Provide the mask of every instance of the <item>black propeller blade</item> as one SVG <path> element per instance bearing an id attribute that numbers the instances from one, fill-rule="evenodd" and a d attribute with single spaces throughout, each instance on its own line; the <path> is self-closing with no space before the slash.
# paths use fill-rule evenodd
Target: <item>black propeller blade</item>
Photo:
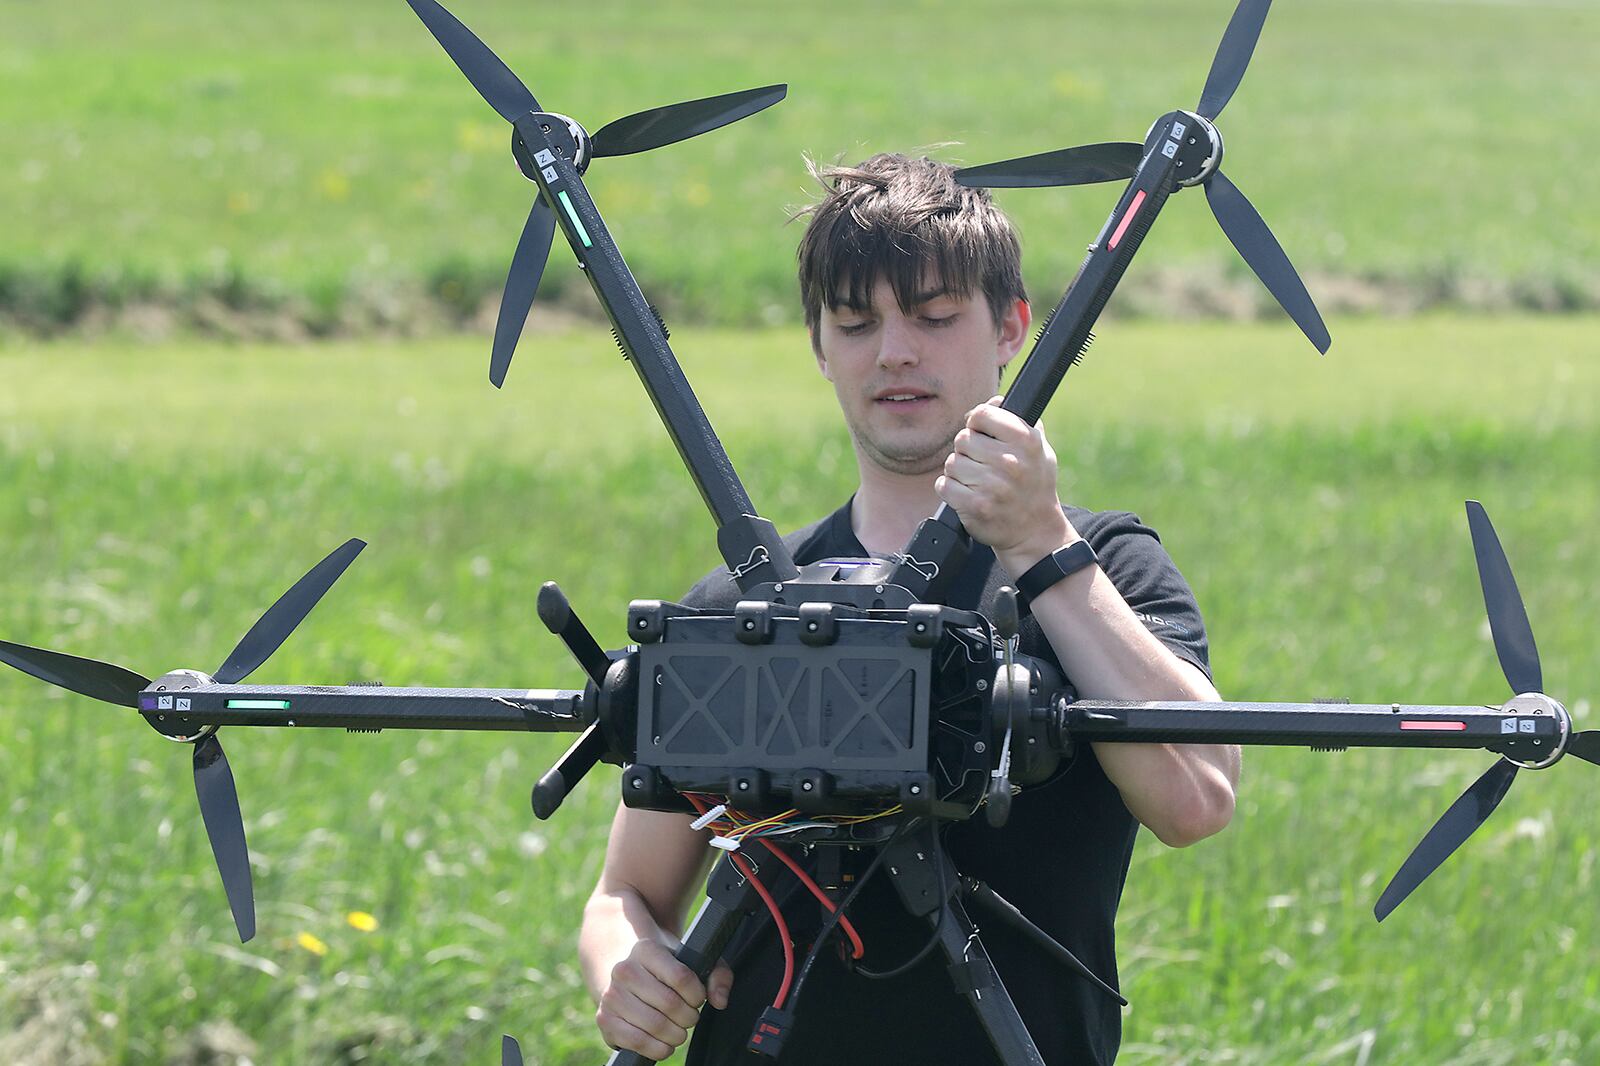
<path id="1" fill-rule="evenodd" d="M 219 740 L 211 733 L 194 744 L 193 760 L 195 784 L 200 809 L 235 923 L 242 942 L 247 942 L 255 935 L 256 927 L 253 897 L 253 884 L 240 808 L 233 776 Z"/>
<path id="2" fill-rule="evenodd" d="M 495 387 L 502 387 L 517 343 L 534 299 L 547 261 L 555 226 L 554 214 L 541 195 L 535 201 L 518 242 L 508 274 L 497 320 L 491 360 L 490 379 Z"/>
<path id="3" fill-rule="evenodd" d="M 248 942 L 255 934 L 252 874 L 234 779 L 219 740 L 212 732 L 195 741 L 193 756 L 194 778 L 199 805 L 240 939 Z M 358 539 L 351 539 L 324 558 L 272 605 L 241 640 L 214 677 L 221 684 L 238 684 L 278 649 L 366 545 Z M 137 708 L 141 691 L 149 687 L 151 680 L 116 665 L 0 641 L 0 660 L 42 680 L 105 702 Z"/>
<path id="4" fill-rule="evenodd" d="M 1384 891 L 1373 910 L 1380 923 L 1428 876 L 1452 854 L 1494 811 L 1515 779 L 1519 768 L 1516 764 L 1502 759 L 1481 776 L 1445 813 L 1413 851 Z"/>
<path id="5" fill-rule="evenodd" d="M 646 151 L 708 132 L 756 113 L 785 98 L 786 85 L 773 85 L 650 109 L 611 122 L 588 138 L 593 157 L 626 155 Z M 408 0 L 410 6 L 483 98 L 508 122 L 515 124 L 530 113 L 542 110 L 534 96 L 492 50 L 435 0 Z M 511 263 L 497 321 L 489 376 L 496 387 L 503 386 L 517 342 L 541 280 L 554 230 L 553 213 L 540 197 L 530 213 Z"/>
<path id="6" fill-rule="evenodd" d="M 1574 735 L 1570 738 L 1566 752 L 1597 765 L 1600 765 L 1600 730 L 1588 730 Z"/>
<path id="7" fill-rule="evenodd" d="M 1041 187 L 1088 184 L 1132 178 L 1142 158 L 1143 146 L 1130 142 L 1108 142 L 1080 146 L 1000 162 L 961 169 L 954 176 L 959 184 L 974 187 Z"/>
<path id="8" fill-rule="evenodd" d="M 512 1036 L 506 1035 L 502 1037 L 502 1066 L 523 1066 L 523 1059 L 518 1042 Z"/>
<path id="9" fill-rule="evenodd" d="M 650 109 L 611 122 L 588 138 L 593 157 L 626 155 L 647 151 L 708 132 L 763 110 L 785 98 L 787 86 L 780 84 Z M 541 281 L 556 227 L 553 213 L 541 195 L 530 211 L 511 263 L 499 311 L 491 357 L 490 379 L 496 388 L 503 387 L 517 343 Z"/>
<path id="10" fill-rule="evenodd" d="M 219 740 L 213 733 L 195 742 L 194 773 L 200 809 L 241 941 L 250 941 L 255 932 L 252 876 L 235 782 Z M 271 606 L 241 640 L 214 677 L 219 684 L 239 684 L 279 648 L 367 545 L 354 537 L 326 556 Z"/>
<path id="11" fill-rule="evenodd" d="M 139 692 L 150 684 L 150 680 L 138 674 L 115 665 L 0 640 L 0 661 L 48 683 L 99 700 L 121 706 L 137 708 Z"/>
<path id="12" fill-rule="evenodd" d="M 1246 262 L 1316 348 L 1325 355 L 1331 344 L 1331 338 L 1314 303 L 1288 258 L 1264 221 L 1244 195 L 1219 169 L 1204 180 L 1208 202 L 1220 226 Z"/>
<path id="13" fill-rule="evenodd" d="M 362 540 L 352 538 L 328 555 L 273 604 L 242 639 L 214 676 L 217 683 L 226 685 L 237 684 L 247 677 L 275 652 L 318 602 L 366 545 Z"/>
<path id="14" fill-rule="evenodd" d="M 1233 15 L 1221 41 L 1196 111 L 1207 119 L 1214 120 L 1228 103 L 1240 83 L 1252 56 L 1272 0 L 1241 0 Z"/>
<path id="15" fill-rule="evenodd" d="M 479 93 L 506 121 L 511 122 L 532 111 L 540 110 L 537 100 L 509 68 L 487 46 L 448 11 L 433 0 L 407 0 L 411 7 Z"/>
<path id="16" fill-rule="evenodd" d="M 706 133 L 754 114 L 781 101 L 786 95 L 787 85 L 777 84 L 649 109 L 613 121 L 602 127 L 590 137 L 595 157 L 632 154 L 650 150 Z"/>
<path id="17" fill-rule="evenodd" d="M 1221 227 L 1244 259 L 1319 352 L 1326 353 L 1332 340 L 1310 295 L 1277 240 L 1241 191 L 1219 170 L 1200 169 L 1209 204 Z M 1135 177 L 1143 160 L 1144 146 L 1125 142 L 1110 142 L 1077 147 L 959 170 L 955 179 L 963 185 L 990 187 L 1034 187 L 1087 184 Z M 1260 35 L 1272 0 L 1240 0 L 1219 45 L 1197 110 L 1208 122 L 1221 112 L 1239 86 Z M 1211 130 L 1214 151 L 1204 167 L 1216 167 L 1222 144 Z"/>
<path id="18" fill-rule="evenodd" d="M 1482 503 L 1468 500 L 1466 506 L 1486 608 L 1499 660 L 1515 695 L 1542 692 L 1542 672 L 1530 624 L 1506 556 Z M 1488 770 L 1450 807 L 1408 858 L 1374 907 L 1380 922 L 1463 843 L 1492 814 L 1515 780 L 1519 765 L 1503 758 Z M 1600 766 L 1600 729 L 1573 734 L 1565 751 Z"/>
<path id="19" fill-rule="evenodd" d="M 1543 691 L 1542 671 L 1530 624 L 1507 559 L 1494 529 L 1482 505 L 1476 501 L 1467 501 L 1466 506 L 1480 579 L 1494 643 L 1501 666 L 1514 694 Z"/>

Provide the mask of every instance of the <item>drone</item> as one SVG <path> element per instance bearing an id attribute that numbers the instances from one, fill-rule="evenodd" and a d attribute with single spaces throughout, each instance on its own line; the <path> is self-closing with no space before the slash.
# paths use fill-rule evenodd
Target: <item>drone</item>
<path id="1" fill-rule="evenodd" d="M 1489 818 L 1522 769 L 1547 769 L 1569 754 L 1600 766 L 1600 730 L 1576 731 L 1565 707 L 1546 693 L 1534 635 L 1504 549 L 1482 504 L 1467 502 L 1468 523 L 1494 646 L 1512 697 L 1499 705 L 1081 701 L 1053 665 L 1012 651 L 1024 604 L 1006 588 L 988 615 L 949 604 L 950 584 L 973 545 L 954 510 L 942 505 L 893 559 L 797 564 L 771 522 L 759 515 L 670 348 L 666 325 L 641 292 L 582 180 L 594 159 L 642 152 L 717 129 L 779 102 L 787 87 L 775 85 L 641 111 L 588 133 L 575 119 L 547 110 L 481 40 L 434 0 L 407 1 L 484 100 L 511 125 L 513 158 L 538 191 L 513 255 L 491 351 L 490 381 L 502 386 L 558 228 L 574 253 L 715 523 L 717 548 L 741 597 L 731 611 L 645 598 L 629 604 L 626 648 L 603 650 L 554 581 L 539 590 L 538 615 L 586 675 L 582 690 L 245 684 L 295 630 L 366 546 L 354 539 L 333 550 L 272 605 L 213 673 L 178 668 L 154 678 L 105 662 L 0 640 L 0 661 L 56 686 L 137 712 L 162 737 L 190 745 L 199 808 L 241 941 L 256 933 L 252 876 L 236 785 L 218 735 L 223 728 L 445 729 L 576 733 L 573 744 L 531 790 L 534 814 L 545 820 L 600 761 L 620 766 L 622 803 L 635 808 L 692 813 L 723 851 L 677 956 L 704 980 L 733 933 L 765 908 L 781 929 L 784 919 L 760 880 L 768 863 L 795 869 L 829 914 L 798 972 L 790 951 L 784 984 L 749 1038 L 752 1051 L 777 1056 L 818 949 L 838 929 L 860 948 L 847 911 L 866 880 L 882 870 L 910 912 L 925 919 L 999 1057 L 1006 1064 L 1043 1063 L 967 910 L 1017 930 L 1046 954 L 1125 1005 L 1123 997 L 984 883 L 961 875 L 939 844 L 939 826 L 977 816 L 1003 826 L 1015 790 L 1042 781 L 1084 742 L 1483 749 L 1501 757 L 1449 807 L 1401 866 L 1373 908 L 1381 922 Z M 1262 217 L 1220 168 L 1224 145 L 1216 121 L 1243 79 L 1271 0 L 1241 0 L 1222 38 L 1197 107 L 1161 115 L 1141 141 L 1086 145 L 958 171 L 957 180 L 971 186 L 1028 187 L 1127 182 L 1001 405 L 1033 424 L 1093 339 L 1092 328 L 1159 213 L 1174 193 L 1199 184 L 1224 233 L 1309 341 L 1324 354 L 1331 340 L 1312 299 Z M 793 854 L 842 845 L 875 849 L 868 871 L 837 901 L 805 876 Z M 502 1063 L 521 1064 L 520 1045 L 505 1036 Z M 649 1062 L 634 1052 L 616 1052 L 610 1066 Z M 783 822 L 782 836 L 755 830 Z"/>

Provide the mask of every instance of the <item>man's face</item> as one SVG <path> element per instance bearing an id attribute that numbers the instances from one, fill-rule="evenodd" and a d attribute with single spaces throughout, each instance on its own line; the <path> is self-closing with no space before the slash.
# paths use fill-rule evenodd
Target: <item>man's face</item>
<path id="1" fill-rule="evenodd" d="M 981 292 L 962 298 L 945 291 L 938 282 L 924 286 L 909 313 L 900 310 L 890 283 L 881 276 L 873 287 L 871 308 L 824 307 L 812 341 L 820 370 L 833 384 L 845 419 L 860 454 L 887 472 L 923 475 L 940 469 L 969 410 L 997 393 L 999 372 L 1021 348 L 1030 314 L 1026 302 L 1018 300 L 997 325 Z"/>

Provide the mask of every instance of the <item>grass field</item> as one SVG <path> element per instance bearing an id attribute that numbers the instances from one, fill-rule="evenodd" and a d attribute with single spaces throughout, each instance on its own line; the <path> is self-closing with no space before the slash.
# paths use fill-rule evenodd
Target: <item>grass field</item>
<path id="1" fill-rule="evenodd" d="M 531 609 L 538 583 L 556 577 L 605 643 L 618 644 L 628 598 L 672 595 L 714 564 L 710 526 L 635 382 L 601 330 L 526 343 L 503 396 L 484 385 L 485 339 L 284 348 L 54 344 L 0 346 L 0 635 L 155 671 L 216 665 L 265 606 L 320 555 L 354 534 L 373 546 L 257 679 L 562 687 L 578 678 Z M 561 747 L 560 738 L 384 733 L 378 737 L 235 730 L 226 737 L 251 839 L 262 933 L 238 947 L 195 809 L 186 749 L 163 743 L 133 717 L 4 672 L 0 694 L 0 1062 L 27 1064 L 238 1062 L 215 1050 L 248 1038 L 255 1063 L 493 1062 L 498 1032 L 519 1034 L 533 1061 L 562 1066 L 601 1061 L 571 956 L 579 910 L 597 872 L 616 775 L 598 772 L 549 825 L 532 820 L 526 791 Z M 1592 729 L 1600 677 L 1591 639 L 1600 626 L 1600 378 L 1593 320 L 1447 317 L 1335 324 L 1335 351 L 1322 360 L 1280 326 L 1115 324 L 1071 375 L 1047 418 L 1069 498 L 1093 507 L 1133 507 L 1161 531 L 1207 611 L 1219 687 L 1233 697 L 1498 702 L 1506 695 L 1484 624 L 1461 500 L 1484 499 L 1512 558 L 1540 642 L 1547 687 Z M 1369 908 L 1386 879 L 1436 817 L 1489 762 L 1482 754 L 1249 752 L 1237 820 L 1223 836 L 1182 853 L 1142 840 L 1120 921 L 1128 1063 L 1586 1063 L 1600 1050 L 1595 769 L 1573 759 L 1522 782 L 1488 826 L 1381 928 Z M 829 395 L 793 330 L 675 334 L 682 360 L 763 511 L 787 527 L 834 506 L 854 477 Z M 748 405 L 753 379 L 783 404 Z M 377 917 L 371 933 L 347 923 L 356 910 Z"/>
<path id="2" fill-rule="evenodd" d="M 416 292 L 467 304 L 498 290 L 531 195 L 507 158 L 508 135 L 400 0 L 322 4 L 293 0 L 262 7 L 183 0 L 131 8 L 103 0 L 53 6 L 6 0 L 0 50 L 0 121 L 8 146 L 0 177 L 8 233 L 0 257 L 0 302 L 65 317 L 97 292 L 128 301 L 191 285 L 233 300 L 294 296 L 331 312 L 353 290 Z M 1194 105 L 1232 5 L 1174 0 L 962 3 L 946 0 L 856 5 L 845 20 L 822 10 L 724 0 L 526 5 L 460 0 L 455 10 L 523 75 L 545 106 L 572 113 L 591 128 L 639 108 L 788 79 L 786 103 L 735 128 L 640 159 L 602 160 L 587 179 L 649 294 L 671 312 L 722 322 L 791 321 L 792 230 L 784 209 L 809 197 L 800 152 L 828 158 L 957 141 L 943 156 L 972 164 L 1094 140 L 1137 139 L 1164 110 Z M 1304 0 L 1275 8 L 1244 87 L 1225 115 L 1229 174 L 1249 193 L 1300 267 L 1311 274 L 1386 277 L 1425 291 L 1473 281 L 1522 289 L 1535 304 L 1596 303 L 1600 222 L 1586 204 L 1588 105 L 1600 92 L 1592 42 L 1600 38 L 1600 8 L 1574 0 Z M 1108 189 L 1005 193 L 1027 242 L 1030 283 L 1039 294 L 1059 292 L 1116 198 Z M 1166 212 L 1141 261 L 1213 279 L 1243 270 L 1196 195 Z M 557 250 L 546 296 L 584 289 L 567 253 Z M 1130 290 L 1150 281 L 1149 270 L 1134 270 Z"/>

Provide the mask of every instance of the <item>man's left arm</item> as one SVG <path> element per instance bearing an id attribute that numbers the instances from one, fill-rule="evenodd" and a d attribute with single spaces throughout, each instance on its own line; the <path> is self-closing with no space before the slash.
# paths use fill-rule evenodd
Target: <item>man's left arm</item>
<path id="1" fill-rule="evenodd" d="M 937 487 L 942 498 L 956 509 L 969 533 L 994 549 L 998 563 L 1015 579 L 1050 553 L 1081 538 L 1061 508 L 1056 489 L 1056 458 L 1041 429 L 998 407 L 998 398 L 971 411 Z M 1179 657 L 1145 626 L 1104 571 L 1092 564 L 1060 580 L 1031 602 L 1032 612 L 1081 698 L 1183 701 L 1215 701 L 1221 698 L 1201 668 Z M 1093 750 L 1133 816 L 1170 846 L 1186 846 L 1223 829 L 1232 817 L 1241 759 L 1237 746 L 1096 743 Z"/>

